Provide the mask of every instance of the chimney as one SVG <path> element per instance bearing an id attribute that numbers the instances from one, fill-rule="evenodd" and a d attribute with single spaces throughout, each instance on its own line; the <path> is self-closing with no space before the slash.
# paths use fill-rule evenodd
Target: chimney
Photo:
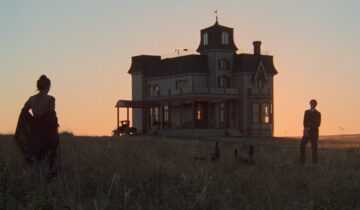
<path id="1" fill-rule="evenodd" d="M 254 55 L 261 55 L 261 41 L 255 41 L 253 42 L 254 48 Z"/>

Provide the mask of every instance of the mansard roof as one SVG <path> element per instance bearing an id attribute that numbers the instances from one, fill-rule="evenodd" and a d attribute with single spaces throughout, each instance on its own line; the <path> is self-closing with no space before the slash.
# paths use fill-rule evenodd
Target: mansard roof
<path id="1" fill-rule="evenodd" d="M 192 54 L 178 57 L 162 59 L 160 56 L 147 55 L 143 55 L 137 56 L 132 57 L 132 63 L 128 73 L 142 73 L 144 76 L 149 77 L 163 76 L 176 75 L 190 73 L 208 73 L 208 58 L 206 55 L 202 55 Z M 267 55 L 241 54 L 235 54 L 234 57 L 234 61 L 233 72 L 256 72 L 261 61 L 264 66 L 266 71 L 269 73 L 274 75 L 278 73 L 274 65 L 273 60 L 273 56 Z"/>
<path id="2" fill-rule="evenodd" d="M 208 65 L 207 56 L 201 55 L 191 54 L 193 55 L 188 55 L 172 58 L 161 59 L 161 56 L 147 56 L 149 55 L 134 56 L 132 59 L 132 63 L 130 68 L 129 73 L 141 72 L 145 76 L 151 77 L 172 75 L 190 73 L 208 73 Z"/>
<path id="3" fill-rule="evenodd" d="M 199 47 L 198 46 L 197 52 L 203 52 L 209 50 L 220 50 L 218 49 L 226 50 L 230 50 L 236 52 L 238 48 L 237 48 L 235 43 L 234 40 L 234 29 L 232 28 L 221 25 L 216 21 L 214 25 L 211 26 L 201 30 L 200 36 L 201 35 Z M 222 32 L 227 32 L 229 35 L 229 44 L 225 45 L 221 43 L 221 40 Z M 206 45 L 202 44 L 204 43 L 204 34 L 207 33 L 208 35 L 208 44 Z"/>
<path id="4" fill-rule="evenodd" d="M 268 55 L 264 55 L 244 54 L 237 54 L 236 56 L 235 54 L 234 67 L 234 72 L 256 72 L 260 62 L 262 62 L 267 72 L 274 75 L 278 73 L 274 65 L 273 60 L 273 56 Z"/>

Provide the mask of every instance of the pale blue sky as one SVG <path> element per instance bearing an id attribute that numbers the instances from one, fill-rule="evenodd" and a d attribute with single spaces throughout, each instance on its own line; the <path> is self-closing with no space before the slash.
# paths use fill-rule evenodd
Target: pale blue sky
<path id="1" fill-rule="evenodd" d="M 13 132 L 19 110 L 23 103 L 30 95 L 35 93 L 35 82 L 41 73 L 46 73 L 53 81 L 52 93 L 57 97 L 57 105 L 62 129 L 73 131 L 80 134 L 108 134 L 114 126 L 114 113 L 113 106 L 117 98 L 130 98 L 130 77 L 127 73 L 131 56 L 139 54 L 159 54 L 166 57 L 175 56 L 174 48 L 187 48 L 195 50 L 199 42 L 199 30 L 214 23 L 214 10 L 220 10 L 220 23 L 234 28 L 236 42 L 241 52 L 250 52 L 252 40 L 262 40 L 264 51 L 274 55 L 279 74 L 276 79 L 276 134 L 281 135 L 294 135 L 299 134 L 303 109 L 306 109 L 307 100 L 313 97 L 319 98 L 320 106 L 325 114 L 327 121 L 324 125 L 324 133 L 333 133 L 340 132 L 338 126 L 345 127 L 344 133 L 360 133 L 360 115 L 356 110 L 360 105 L 360 100 L 358 95 L 360 74 L 358 63 L 360 56 L 360 17 L 359 12 L 360 2 L 355 0 L 341 1 L 328 0 L 308 1 L 281 0 L 253 1 L 226 0 L 220 1 L 193 1 L 188 0 L 176 1 L 114 1 L 68 0 L 56 1 L 42 0 L 26 1 L 14 0 L 8 1 L 0 0 L 0 59 L 0 76 L 1 117 L 0 132 Z"/>

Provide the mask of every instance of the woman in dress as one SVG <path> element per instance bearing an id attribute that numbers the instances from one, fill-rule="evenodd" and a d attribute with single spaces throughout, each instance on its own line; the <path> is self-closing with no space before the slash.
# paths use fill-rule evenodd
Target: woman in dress
<path id="1" fill-rule="evenodd" d="M 59 143 L 58 126 L 58 122 L 55 110 L 55 97 L 48 95 L 51 85 L 51 81 L 44 75 L 42 75 L 37 82 L 38 93 L 29 98 L 22 109 L 15 134 L 15 139 L 17 143 L 24 155 L 26 162 L 31 165 L 38 163 L 44 160 L 48 162 L 49 171 L 47 176 L 52 177 L 56 175 L 55 163 L 56 157 L 56 153 Z"/>

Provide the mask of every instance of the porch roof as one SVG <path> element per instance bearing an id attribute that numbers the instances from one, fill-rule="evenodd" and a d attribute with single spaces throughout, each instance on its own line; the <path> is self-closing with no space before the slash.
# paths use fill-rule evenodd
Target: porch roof
<path id="1" fill-rule="evenodd" d="M 117 108 L 125 107 L 128 108 L 142 108 L 151 106 L 158 105 L 158 103 L 150 101 L 136 100 L 125 100 L 119 99 L 121 100 L 118 100 L 115 106 Z"/>
<path id="2" fill-rule="evenodd" d="M 238 99 L 240 97 L 232 96 L 228 96 L 224 95 L 224 96 L 199 95 L 195 95 L 189 96 L 159 96 L 153 97 L 143 100 L 121 100 L 123 99 L 118 100 L 118 101 L 115 106 L 117 108 L 127 107 L 132 108 L 142 108 L 160 105 L 161 104 L 172 102 L 183 103 L 187 103 L 193 101 L 204 101 L 217 102 L 221 101 L 234 99 Z"/>

